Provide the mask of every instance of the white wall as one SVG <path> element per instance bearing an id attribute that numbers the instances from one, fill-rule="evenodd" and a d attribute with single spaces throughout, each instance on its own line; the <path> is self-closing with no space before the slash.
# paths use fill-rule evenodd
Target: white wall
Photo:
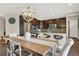
<path id="1" fill-rule="evenodd" d="M 78 37 L 78 19 L 71 19 L 70 22 L 70 37 Z"/>
<path id="2" fill-rule="evenodd" d="M 4 19 L 0 17 L 0 36 L 4 35 Z"/>
<path id="3" fill-rule="evenodd" d="M 18 36 L 19 34 L 19 15 L 17 14 L 5 14 L 5 27 L 6 35 L 8 35 L 12 33 L 17 33 Z M 10 24 L 8 21 L 10 17 L 14 17 L 16 20 L 15 24 Z"/>
<path id="4" fill-rule="evenodd" d="M 67 21 L 67 30 L 66 28 L 67 32 L 67 36 L 70 37 L 77 37 L 78 39 L 79 35 L 79 27 L 78 29 L 79 25 L 78 23 L 79 17 L 79 12 L 71 12 L 73 13 L 69 13 L 66 17 Z"/>

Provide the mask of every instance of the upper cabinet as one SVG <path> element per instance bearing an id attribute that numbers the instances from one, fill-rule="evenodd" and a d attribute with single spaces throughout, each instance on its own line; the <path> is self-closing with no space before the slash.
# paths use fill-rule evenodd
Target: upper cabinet
<path id="1" fill-rule="evenodd" d="M 66 27 L 66 18 L 61 18 L 56 20 L 57 22 L 55 23 L 59 26 L 56 27 Z"/>
<path id="2" fill-rule="evenodd" d="M 32 26 L 33 25 L 35 26 L 39 25 L 38 26 L 40 25 L 40 21 L 35 18 L 31 21 Z"/>
<path id="3" fill-rule="evenodd" d="M 48 32 L 50 29 L 53 30 L 54 29 L 53 26 L 56 25 L 56 28 L 55 28 L 56 30 L 55 31 L 51 31 L 51 32 L 55 32 L 55 33 L 66 33 L 66 18 L 65 17 L 64 18 L 58 18 L 58 19 L 48 19 L 48 20 L 42 20 L 42 21 L 35 19 L 31 21 L 32 26 L 34 26 L 34 28 L 40 28 L 42 31 L 44 31 L 44 32 Z M 51 27 L 50 25 L 52 25 Z M 49 28 L 50 27 L 50 28 Z M 49 29 L 49 30 L 48 29 Z"/>

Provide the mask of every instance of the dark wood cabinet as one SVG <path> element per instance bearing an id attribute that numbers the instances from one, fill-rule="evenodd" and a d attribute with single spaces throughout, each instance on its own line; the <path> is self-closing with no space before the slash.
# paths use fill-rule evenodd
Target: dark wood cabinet
<path id="1" fill-rule="evenodd" d="M 32 25 L 37 26 L 35 25 L 39 26 L 40 25 L 40 21 L 34 18 L 31 22 Z"/>
<path id="2" fill-rule="evenodd" d="M 51 19 L 42 21 L 44 25 L 44 28 L 48 28 L 49 26 L 49 24 L 57 24 L 57 27 L 66 27 L 66 18 L 60 18 L 56 19 Z"/>
<path id="3" fill-rule="evenodd" d="M 66 32 L 66 18 L 65 17 L 63 18 L 52 19 L 44 20 L 39 20 L 35 18 L 30 22 L 31 24 L 31 32 L 32 30 L 33 29 L 40 28 L 46 32 L 47 30 L 48 32 L 49 25 L 52 24 L 56 24 L 57 26 L 58 34 L 59 32 L 63 33 L 61 32 Z M 20 35 L 23 35 L 24 33 L 24 24 L 25 20 L 23 18 L 21 14 L 19 18 L 20 18 Z M 32 27 L 33 27 L 33 28 L 32 29 Z M 35 31 L 36 31 L 36 30 L 35 29 Z"/>
<path id="4" fill-rule="evenodd" d="M 66 27 L 66 18 L 62 18 L 55 20 L 57 21 L 56 25 L 57 23 L 58 27 Z"/>
<path id="5" fill-rule="evenodd" d="M 50 24 L 56 24 L 57 26 L 58 32 L 66 32 L 66 18 L 65 17 L 63 18 L 51 19 L 41 21 L 36 19 L 35 19 L 31 21 L 33 27 L 34 26 L 38 26 L 38 28 L 40 28 L 40 24 L 42 26 L 44 30 L 48 30 Z M 42 23 L 43 24 L 41 24 L 41 23 Z"/>

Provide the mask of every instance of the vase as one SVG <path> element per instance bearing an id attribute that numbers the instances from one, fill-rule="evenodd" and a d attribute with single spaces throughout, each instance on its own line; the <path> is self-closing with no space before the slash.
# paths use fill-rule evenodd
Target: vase
<path id="1" fill-rule="evenodd" d="M 26 40 L 30 40 L 31 36 L 31 33 L 30 32 L 26 32 L 25 35 Z"/>

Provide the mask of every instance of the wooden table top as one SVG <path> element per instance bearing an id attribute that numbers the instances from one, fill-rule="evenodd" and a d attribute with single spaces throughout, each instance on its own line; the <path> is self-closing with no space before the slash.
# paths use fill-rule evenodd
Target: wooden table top
<path id="1" fill-rule="evenodd" d="M 33 42 L 27 41 L 21 38 L 22 39 L 18 38 L 12 38 L 12 40 L 21 44 L 21 46 L 32 51 L 37 53 L 41 55 L 43 55 L 47 53 L 50 49 L 50 47 L 46 45 L 38 44 Z M 6 39 L 8 39 L 7 37 Z"/>

